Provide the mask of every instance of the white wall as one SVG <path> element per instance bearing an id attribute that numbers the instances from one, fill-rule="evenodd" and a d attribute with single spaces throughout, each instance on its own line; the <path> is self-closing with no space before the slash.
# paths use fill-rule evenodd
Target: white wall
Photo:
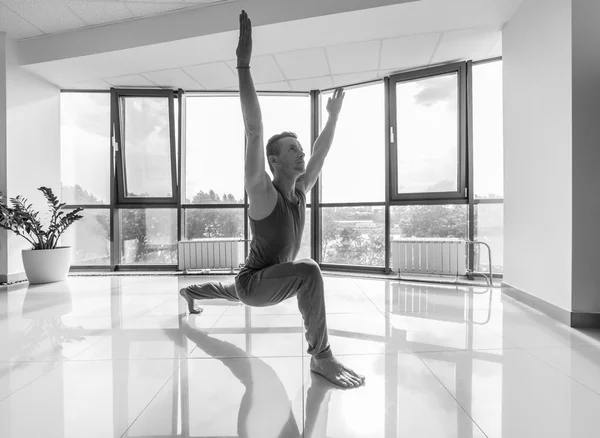
<path id="1" fill-rule="evenodd" d="M 5 195 L 7 192 L 7 170 L 6 125 L 6 34 L 0 32 L 0 189 Z M 0 278 L 7 275 L 8 269 L 7 249 L 8 241 L 8 235 L 6 230 L 0 228 Z"/>
<path id="2" fill-rule="evenodd" d="M 19 66 L 19 56 L 16 42 L 9 37 L 7 41 L 7 64 L 6 73 L 7 95 L 6 99 L 7 147 L 7 183 L 9 196 L 23 195 L 33 204 L 34 208 L 41 210 L 41 216 L 46 216 L 47 208 L 46 200 L 37 188 L 41 186 L 47 186 L 53 189 L 56 195 L 60 193 L 60 90 L 55 86 L 31 74 Z M 10 232 L 8 240 L 8 275 L 23 272 L 21 250 L 31 246 L 23 239 Z"/>
<path id="3" fill-rule="evenodd" d="M 571 310 L 572 198 L 572 97 L 571 48 L 571 0 L 525 0 L 503 31 L 504 119 L 505 243 L 504 282 L 527 293 L 567 310 Z"/>
<path id="4" fill-rule="evenodd" d="M 573 96 L 573 268 L 572 301 L 573 311 L 586 312 L 600 312 L 600 279 L 598 275 L 600 260 L 600 1 L 572 0 Z"/>

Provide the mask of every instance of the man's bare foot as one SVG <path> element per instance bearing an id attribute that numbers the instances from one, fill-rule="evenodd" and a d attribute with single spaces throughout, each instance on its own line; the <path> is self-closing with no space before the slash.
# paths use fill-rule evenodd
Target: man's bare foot
<path id="1" fill-rule="evenodd" d="M 349 368 L 341 364 L 334 356 L 329 358 L 319 359 L 311 358 L 310 369 L 314 372 L 322 376 L 333 383 L 344 388 L 353 388 L 363 386 L 365 383 L 365 377 L 358 374 Z"/>
<path id="2" fill-rule="evenodd" d="M 190 297 L 187 291 L 187 288 L 182 288 L 179 292 L 179 293 L 186 301 L 188 305 L 188 309 L 190 314 L 197 314 L 202 313 L 203 309 L 199 307 L 194 305 L 194 298 Z"/>

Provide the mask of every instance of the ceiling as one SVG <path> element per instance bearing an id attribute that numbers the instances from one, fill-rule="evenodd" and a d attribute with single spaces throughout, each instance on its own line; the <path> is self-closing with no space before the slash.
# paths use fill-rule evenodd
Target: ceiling
<path id="1" fill-rule="evenodd" d="M 26 54 L 25 68 L 64 89 L 107 89 L 111 87 L 178 87 L 188 90 L 233 90 L 237 88 L 237 76 L 235 72 L 235 49 L 237 41 L 237 10 L 245 7 L 254 22 L 252 71 L 258 91 L 304 91 L 346 85 L 380 78 L 395 72 L 466 59 L 480 60 L 502 55 L 501 29 L 521 5 L 522 0 L 420 0 L 370 8 L 299 19 L 281 18 L 261 21 L 262 10 L 257 6 L 253 16 L 253 3 L 284 5 L 287 0 L 210 1 L 0 0 L 0 29 L 19 39 L 19 46 Z M 228 24 L 222 30 L 194 37 L 159 40 L 156 36 L 145 35 L 151 43 L 116 49 L 99 47 L 113 35 L 137 29 L 147 23 L 158 29 L 172 30 L 174 22 L 186 26 L 186 17 L 193 12 L 200 22 L 203 17 L 213 21 L 227 13 Z M 92 41 L 98 48 L 77 56 L 56 55 L 53 60 L 42 56 L 44 41 L 62 47 L 88 36 L 95 31 Z M 353 0 L 362 8 L 377 1 Z M 39 52 L 39 63 L 31 54 Z"/>

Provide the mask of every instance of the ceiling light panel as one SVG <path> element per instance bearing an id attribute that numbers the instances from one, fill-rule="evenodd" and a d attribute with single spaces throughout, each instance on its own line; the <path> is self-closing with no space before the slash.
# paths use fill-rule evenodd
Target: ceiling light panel
<path id="1" fill-rule="evenodd" d="M 284 75 L 288 79 L 300 79 L 314 77 L 325 76 L 330 74 L 329 68 L 326 57 L 324 48 L 317 48 L 276 54 L 275 58 L 280 67 Z"/>
<path id="2" fill-rule="evenodd" d="M 383 40 L 381 56 L 380 70 L 399 70 L 428 65 L 440 37 L 440 33 L 397 38 Z"/>
<path id="3" fill-rule="evenodd" d="M 323 76 L 325 77 L 307 78 L 309 79 L 294 80 L 290 81 L 291 88 L 295 91 L 302 91 L 319 90 L 333 87 L 333 83 L 330 76 Z"/>
<path id="4" fill-rule="evenodd" d="M 474 60 L 483 59 L 494 45 L 501 32 L 496 29 L 483 29 L 474 29 L 446 32 L 443 35 L 432 59 L 432 63 L 435 64 L 449 61 L 462 60 Z"/>
<path id="5" fill-rule="evenodd" d="M 183 68 L 183 70 L 208 90 L 217 90 L 237 86 L 238 82 L 237 75 L 232 72 L 232 71 L 224 61 L 215 63 L 193 66 Z"/>
<path id="6" fill-rule="evenodd" d="M 2 0 L 2 3 L 45 33 L 52 33 L 75 29 L 76 28 L 84 27 L 85 23 L 79 18 L 75 14 L 65 3 L 59 0 L 44 0 L 43 2 L 39 0 Z"/>
<path id="7" fill-rule="evenodd" d="M 185 90 L 200 90 L 205 88 L 182 70 L 180 69 L 171 69 L 167 70 L 143 73 L 143 76 L 160 87 L 169 88 L 181 88 Z"/>
<path id="8" fill-rule="evenodd" d="M 285 79 L 272 55 L 267 55 L 265 56 L 261 56 L 253 57 L 251 61 L 251 66 L 252 76 L 255 84 L 269 83 L 282 81 Z M 226 61 L 227 63 L 234 71 L 237 65 L 237 60 Z"/>
<path id="9" fill-rule="evenodd" d="M 379 61 L 380 41 L 368 41 L 363 42 L 341 45 L 327 47 L 326 50 L 332 74 L 336 75 L 377 70 Z"/>

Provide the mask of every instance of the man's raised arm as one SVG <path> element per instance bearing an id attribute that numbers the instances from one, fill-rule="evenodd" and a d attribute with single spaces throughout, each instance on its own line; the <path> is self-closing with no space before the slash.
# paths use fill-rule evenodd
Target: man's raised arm
<path id="1" fill-rule="evenodd" d="M 337 88 L 329 99 L 326 108 L 329 115 L 328 121 L 319 136 L 315 142 L 313 149 L 313 154 L 308 163 L 304 177 L 304 188 L 306 192 L 310 191 L 316 182 L 321 172 L 326 157 L 330 149 L 332 144 L 339 115 L 343 103 L 343 99 L 345 95 L 343 88 Z"/>
<path id="2" fill-rule="evenodd" d="M 244 10 L 240 15 L 240 33 L 238 45 L 236 52 L 240 97 L 247 141 L 245 165 L 245 185 L 247 189 L 257 186 L 264 182 L 267 176 L 265 170 L 265 154 L 263 140 L 263 131 L 262 116 L 257 95 L 250 71 L 250 63 L 252 48 L 252 35 L 251 22 Z"/>

